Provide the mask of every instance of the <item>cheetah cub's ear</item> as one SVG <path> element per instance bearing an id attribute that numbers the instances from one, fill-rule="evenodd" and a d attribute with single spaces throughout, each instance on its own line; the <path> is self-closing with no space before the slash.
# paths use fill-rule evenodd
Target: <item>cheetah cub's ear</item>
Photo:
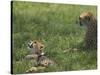
<path id="1" fill-rule="evenodd" d="M 33 47 L 33 41 L 30 40 L 27 45 L 28 50 L 31 50 Z"/>

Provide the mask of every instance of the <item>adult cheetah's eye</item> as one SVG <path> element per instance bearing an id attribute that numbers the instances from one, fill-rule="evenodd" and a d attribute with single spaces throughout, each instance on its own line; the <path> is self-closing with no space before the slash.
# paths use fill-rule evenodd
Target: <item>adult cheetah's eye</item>
<path id="1" fill-rule="evenodd" d="M 90 17 L 88 17 L 89 22 L 90 21 Z"/>
<path id="2" fill-rule="evenodd" d="M 89 21 L 90 21 L 90 17 L 88 16 L 85 18 Z"/>

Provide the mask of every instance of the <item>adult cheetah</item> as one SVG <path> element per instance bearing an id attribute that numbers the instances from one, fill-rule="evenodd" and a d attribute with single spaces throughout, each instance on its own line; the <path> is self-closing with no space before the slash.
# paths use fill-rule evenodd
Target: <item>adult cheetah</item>
<path id="1" fill-rule="evenodd" d="M 85 36 L 84 40 L 85 44 L 85 48 L 89 49 L 92 48 L 97 48 L 97 21 L 96 17 L 94 17 L 92 13 L 88 11 L 86 12 L 84 12 L 80 14 L 79 18 L 79 22 L 81 26 L 84 25 L 87 27 Z"/>

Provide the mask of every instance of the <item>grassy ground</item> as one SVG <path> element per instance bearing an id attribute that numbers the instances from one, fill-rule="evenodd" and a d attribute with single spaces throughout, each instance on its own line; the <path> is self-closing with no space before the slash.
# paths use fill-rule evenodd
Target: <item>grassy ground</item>
<path id="1" fill-rule="evenodd" d="M 82 43 L 82 42 L 84 38 L 85 29 L 84 27 L 80 27 L 76 22 L 78 20 L 79 14 L 83 11 L 89 10 L 94 13 L 95 16 L 97 12 L 96 6 L 87 6 L 75 5 L 71 5 L 65 4 L 67 5 L 51 4 L 36 3 L 20 2 L 13 2 L 13 22 L 12 20 L 13 28 L 13 34 L 12 32 L 13 40 L 13 62 L 13 73 L 23 73 L 32 66 L 34 66 L 33 62 L 30 61 L 30 62 L 24 60 L 24 58 L 28 53 L 28 51 L 26 45 L 29 40 L 36 39 L 41 41 L 45 46 L 45 47 L 44 51 L 49 58 L 56 62 L 56 65 L 53 66 L 39 72 L 49 72 L 64 71 L 83 70 L 97 69 L 97 53 L 96 49 L 90 50 L 83 50 Z"/>

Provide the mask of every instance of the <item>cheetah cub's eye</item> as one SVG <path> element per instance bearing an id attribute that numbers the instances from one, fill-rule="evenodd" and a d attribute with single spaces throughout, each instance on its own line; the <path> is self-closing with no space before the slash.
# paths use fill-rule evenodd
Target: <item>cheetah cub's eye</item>
<path id="1" fill-rule="evenodd" d="M 38 42 L 34 41 L 35 44 Z"/>
<path id="2" fill-rule="evenodd" d="M 33 42 L 31 40 L 28 44 L 28 46 L 32 46 L 33 44 Z"/>
<path id="3" fill-rule="evenodd" d="M 45 46 L 41 46 L 40 49 L 41 49 Z"/>

